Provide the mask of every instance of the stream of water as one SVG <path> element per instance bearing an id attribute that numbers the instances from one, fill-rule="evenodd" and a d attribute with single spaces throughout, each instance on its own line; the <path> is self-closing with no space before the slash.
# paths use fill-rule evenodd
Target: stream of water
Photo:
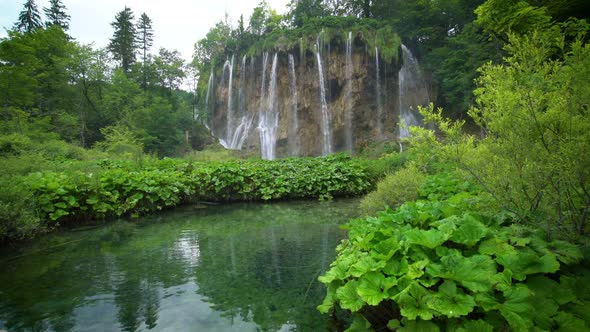
<path id="1" fill-rule="evenodd" d="M 329 202 L 312 201 L 266 204 L 237 204 L 214 206 L 190 206 L 131 222 L 119 221 L 88 229 L 69 231 L 40 238 L 31 244 L 0 252 L 0 330 L 17 331 L 295 331 L 328 331 L 328 317 L 320 315 L 315 308 L 323 299 L 325 288 L 316 280 L 334 258 L 336 245 L 346 234 L 338 226 L 357 215 L 358 200 L 341 200 Z"/>

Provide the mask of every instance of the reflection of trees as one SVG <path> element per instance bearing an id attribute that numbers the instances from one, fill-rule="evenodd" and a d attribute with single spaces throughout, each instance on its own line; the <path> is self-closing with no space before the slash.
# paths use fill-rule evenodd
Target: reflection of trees
<path id="1" fill-rule="evenodd" d="M 77 241 L 63 249 L 60 242 L 69 242 L 76 234 L 71 234 L 48 244 L 64 251 L 39 255 L 30 255 L 27 259 L 8 266 L 7 272 L 0 275 L 0 316 L 9 331 L 27 330 L 40 331 L 46 330 L 69 331 L 74 328 L 73 312 L 76 307 L 93 301 L 88 299 L 99 294 L 114 294 L 118 310 L 117 317 L 122 328 L 126 331 L 134 331 L 143 324 L 148 328 L 156 326 L 160 297 L 159 292 L 163 285 L 176 285 L 186 283 L 191 272 L 185 265 L 180 255 L 164 246 L 173 246 L 178 236 L 176 232 L 163 231 L 138 237 L 134 236 L 137 232 L 136 224 L 120 222 L 93 232 L 82 241 Z M 142 250 L 146 248 L 156 248 L 157 250 Z"/>
<path id="2" fill-rule="evenodd" d="M 166 222 L 160 222 L 158 217 L 144 223 L 117 222 L 97 229 L 52 236 L 39 240 L 29 247 L 22 258 L 6 261 L 0 257 L 0 318 L 8 331 L 41 330 L 70 331 L 76 329 L 76 314 L 79 308 L 102 304 L 119 324 L 116 328 L 128 331 L 155 328 L 158 323 L 161 302 L 168 288 L 189 283 L 193 278 L 197 277 L 199 293 L 207 297 L 212 307 L 226 317 L 256 322 L 264 330 L 278 329 L 284 324 L 294 324 L 301 330 L 313 330 L 321 319 L 315 308 L 324 295 L 324 290 L 316 280 L 320 270 L 325 269 L 333 257 L 336 240 L 342 234 L 336 227 L 325 223 L 346 219 L 350 212 L 347 205 L 328 205 L 310 208 L 308 203 L 269 205 L 240 205 L 180 213 L 166 218 Z"/>
<path id="3" fill-rule="evenodd" d="M 257 229 L 228 237 L 214 236 L 207 239 L 208 244 L 203 246 L 202 261 L 196 273 L 200 294 L 206 296 L 214 308 L 230 318 L 239 317 L 245 320 L 252 320 L 264 331 L 278 330 L 285 324 L 292 324 L 299 330 L 317 330 L 319 322 L 324 321 L 315 308 L 321 301 L 326 292 L 316 279 L 320 272 L 326 269 L 328 265 L 322 265 L 322 257 L 333 257 L 334 247 L 341 234 L 335 225 L 329 226 L 313 224 L 296 224 L 277 226 L 272 226 L 272 218 L 266 227 Z M 232 255 L 237 257 L 233 265 Z M 323 243 L 329 243 L 324 248 Z"/>

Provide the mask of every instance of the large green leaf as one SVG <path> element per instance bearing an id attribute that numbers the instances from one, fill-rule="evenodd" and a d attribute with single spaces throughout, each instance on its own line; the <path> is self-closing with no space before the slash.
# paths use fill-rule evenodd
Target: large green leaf
<path id="1" fill-rule="evenodd" d="M 343 280 L 349 277 L 348 270 L 349 266 L 347 262 L 341 261 L 337 261 L 335 265 L 322 276 L 319 277 L 318 280 L 323 283 L 326 284 L 330 283 L 335 280 Z"/>
<path id="2" fill-rule="evenodd" d="M 411 320 L 415 320 L 418 317 L 425 320 L 431 320 L 436 312 L 427 305 L 430 299 L 430 292 L 416 282 L 412 282 L 408 287 L 398 294 L 396 301 L 400 308 L 401 315 Z"/>
<path id="3" fill-rule="evenodd" d="M 408 231 L 404 234 L 410 244 L 417 244 L 428 248 L 433 249 L 439 246 L 447 240 L 448 240 L 448 235 L 436 229 L 425 230 L 417 229 L 413 229 Z"/>
<path id="4" fill-rule="evenodd" d="M 413 263 L 408 266 L 408 271 L 406 275 L 411 279 L 415 279 L 419 278 L 424 275 L 424 268 L 430 263 L 429 261 L 425 259 L 426 260 L 421 260 Z"/>
<path id="5" fill-rule="evenodd" d="M 446 280 L 438 289 L 438 292 L 430 297 L 428 303 L 429 307 L 448 317 L 460 317 L 466 315 L 472 311 L 476 304 L 472 296 L 465 294 L 462 290 L 458 289 L 455 282 Z"/>
<path id="6" fill-rule="evenodd" d="M 489 256 L 479 255 L 475 255 L 470 257 L 466 257 L 458 255 L 449 255 L 441 258 L 439 263 L 432 263 L 426 267 L 426 272 L 431 276 L 446 279 L 454 280 L 458 282 L 463 286 L 474 292 L 483 292 L 489 290 L 492 285 L 492 278 L 496 273 L 496 266 L 494 262 Z"/>
<path id="7" fill-rule="evenodd" d="M 468 246 L 474 246 L 477 242 L 488 234 L 488 228 L 482 223 L 473 216 L 471 215 L 465 215 L 462 220 L 457 230 L 452 234 L 451 239 L 453 242 L 467 245 Z"/>
<path id="8" fill-rule="evenodd" d="M 590 327 L 582 320 L 578 318 L 573 315 L 566 312 L 561 312 L 556 315 L 555 320 L 558 325 L 557 331 L 567 332 L 571 332 L 588 331 Z"/>
<path id="9" fill-rule="evenodd" d="M 394 238 L 389 238 L 382 241 L 373 246 L 371 253 L 372 256 L 379 260 L 387 261 L 399 250 L 401 249 L 400 243 Z"/>
<path id="10" fill-rule="evenodd" d="M 345 309 L 355 312 L 361 309 L 365 304 L 365 303 L 360 297 L 357 293 L 359 282 L 354 280 L 348 282 L 343 286 L 339 288 L 336 292 L 336 297 L 340 302 L 340 306 Z"/>
<path id="11" fill-rule="evenodd" d="M 357 262 L 352 265 L 350 269 L 350 274 L 355 277 L 359 277 L 369 272 L 374 271 L 380 270 L 385 267 L 386 262 L 381 260 L 377 261 L 372 257 L 368 255 L 364 255 L 364 256 L 360 258 Z"/>
<path id="12" fill-rule="evenodd" d="M 582 253 L 578 246 L 568 242 L 559 240 L 556 240 L 549 243 L 548 249 L 556 255 L 558 260 L 565 264 L 574 264 L 578 262 L 583 259 Z"/>
<path id="13" fill-rule="evenodd" d="M 402 257 L 401 259 L 388 261 L 385 266 L 382 270 L 382 272 L 388 275 L 395 276 L 399 276 L 408 272 L 408 267 L 409 269 L 408 262 L 406 258 L 407 257 Z"/>
<path id="14" fill-rule="evenodd" d="M 359 280 L 359 285 L 357 289 L 358 295 L 368 304 L 374 306 L 378 305 L 381 301 L 385 299 L 389 296 L 387 292 L 389 289 L 397 284 L 397 280 L 393 277 L 386 278 L 382 273 L 378 272 L 369 272 L 361 277 Z"/>
<path id="15" fill-rule="evenodd" d="M 510 269 L 513 273 L 513 278 L 520 281 L 524 281 L 527 275 L 538 273 L 551 273 L 556 272 L 559 268 L 559 263 L 554 254 L 546 254 L 541 256 L 529 248 L 522 248 L 511 254 L 504 254 L 497 257 L 496 261 L 506 269 Z"/>
<path id="16" fill-rule="evenodd" d="M 533 294 L 531 290 L 523 284 L 516 284 L 513 288 L 503 293 L 506 300 L 499 306 L 499 310 L 502 315 L 510 325 L 513 330 L 518 331 L 528 331 L 533 325 L 532 316 L 534 312 L 534 308 L 532 304 L 532 298 Z"/>

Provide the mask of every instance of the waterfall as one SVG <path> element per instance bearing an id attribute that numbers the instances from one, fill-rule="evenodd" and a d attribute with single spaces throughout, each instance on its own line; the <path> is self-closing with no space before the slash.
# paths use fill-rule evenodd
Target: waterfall
<path id="1" fill-rule="evenodd" d="M 324 77 L 321 58 L 320 54 L 320 50 L 319 35 L 316 42 L 316 59 L 318 71 L 319 81 L 319 85 L 321 110 L 321 123 L 322 145 L 322 155 L 329 155 L 332 151 L 332 143 L 329 113 L 328 107 L 326 99 L 326 95 Z"/>
<path id="2" fill-rule="evenodd" d="M 232 99 L 233 77 L 234 55 L 232 55 L 231 61 L 226 61 L 223 68 L 224 74 L 227 67 L 229 73 L 228 86 L 227 109 L 227 114 L 226 136 L 225 140 L 227 143 L 231 142 L 233 134 L 233 130 L 234 116 L 232 106 Z M 233 148 L 230 144 L 228 148 Z"/>
<path id="3" fill-rule="evenodd" d="M 233 134 L 229 145 L 231 149 L 241 150 L 250 131 L 251 126 L 253 117 L 248 114 L 245 101 L 246 99 L 245 93 L 246 87 L 246 56 L 244 55 L 242 59 L 240 73 L 240 79 L 238 95 L 238 116 L 239 122 L 233 130 Z"/>
<path id="4" fill-rule="evenodd" d="M 271 75 L 268 88 L 268 94 L 265 101 L 264 95 L 261 95 L 261 111 L 259 115 L 259 121 L 258 128 L 260 135 L 260 141 L 261 155 L 263 159 L 272 160 L 276 158 L 276 150 L 278 123 L 279 118 L 277 94 L 276 88 L 277 84 L 277 68 L 278 56 L 275 52 L 273 59 L 271 70 Z M 265 78 L 265 71 L 268 55 L 266 52 L 264 58 L 262 89 L 264 92 Z"/>
<path id="5" fill-rule="evenodd" d="M 300 142 L 299 137 L 299 130 L 298 107 L 298 101 L 297 82 L 296 77 L 294 56 L 291 54 L 288 55 L 289 63 L 290 83 L 291 105 L 292 109 L 291 112 L 290 125 L 288 133 L 289 143 L 289 149 L 290 155 L 299 155 L 299 146 Z"/>
<path id="6" fill-rule="evenodd" d="M 376 74 L 376 95 L 377 117 L 377 131 L 380 138 L 383 134 L 383 109 L 381 85 L 380 72 L 379 55 L 379 51 L 377 47 L 375 47 Z"/>
<path id="7" fill-rule="evenodd" d="M 403 60 L 403 64 L 399 71 L 398 77 L 399 83 L 399 138 L 402 139 L 410 136 L 409 126 L 417 126 L 421 123 L 419 115 L 417 112 L 417 106 L 426 106 L 429 102 L 429 97 L 428 90 L 422 75 L 418 62 L 408 48 L 401 44 Z"/>
<path id="8" fill-rule="evenodd" d="M 345 103 L 344 123 L 345 131 L 345 144 L 346 150 L 352 152 L 353 148 L 352 135 L 352 111 L 353 104 L 352 97 L 352 76 L 353 72 L 352 53 L 352 32 L 348 32 L 348 36 L 346 44 L 346 49 L 345 70 L 346 78 Z"/>
<path id="9" fill-rule="evenodd" d="M 210 108 L 209 101 L 212 89 L 213 89 L 214 81 L 214 71 L 212 67 L 211 72 L 208 81 L 205 102 L 205 110 L 207 114 L 207 121 L 211 122 L 213 116 L 212 115 L 213 112 Z M 209 124 L 208 127 L 210 126 Z"/>

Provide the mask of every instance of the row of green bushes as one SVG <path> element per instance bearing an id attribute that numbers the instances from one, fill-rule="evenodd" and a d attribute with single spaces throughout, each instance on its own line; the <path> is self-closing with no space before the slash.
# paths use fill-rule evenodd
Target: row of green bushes
<path id="1" fill-rule="evenodd" d="M 78 171 L 45 171 L 3 180 L 3 188 L 0 194 L 0 240 L 29 237 L 63 223 L 127 216 L 135 216 L 192 201 L 263 201 L 285 199 L 306 199 L 311 198 L 328 199 L 332 197 L 359 195 L 371 188 L 373 182 L 364 165 L 344 155 L 319 158 L 286 159 L 277 161 L 249 160 L 240 160 L 209 162 L 189 162 L 178 159 L 148 160 L 142 162 L 102 160 L 93 173 Z"/>

